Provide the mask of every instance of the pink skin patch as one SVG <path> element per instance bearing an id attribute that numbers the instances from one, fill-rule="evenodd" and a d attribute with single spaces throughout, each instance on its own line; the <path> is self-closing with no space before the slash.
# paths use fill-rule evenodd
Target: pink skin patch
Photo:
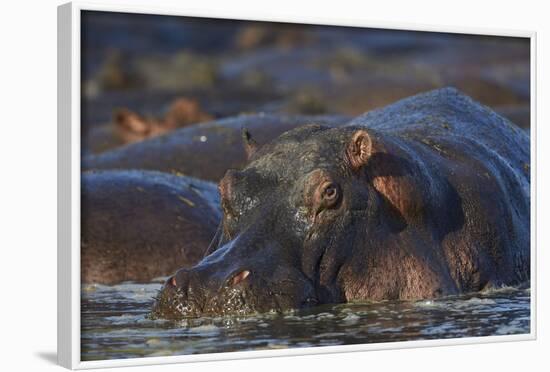
<path id="1" fill-rule="evenodd" d="M 233 286 L 236 285 L 244 280 L 250 275 L 250 271 L 246 270 L 243 270 L 232 278 L 231 283 Z"/>

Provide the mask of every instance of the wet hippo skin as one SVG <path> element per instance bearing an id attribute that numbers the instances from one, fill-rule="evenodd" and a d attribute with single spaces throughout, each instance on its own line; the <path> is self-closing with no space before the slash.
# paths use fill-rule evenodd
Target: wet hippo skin
<path id="1" fill-rule="evenodd" d="M 312 124 L 289 131 L 261 147 L 247 135 L 248 163 L 241 169 L 228 171 L 219 184 L 223 214 L 222 222 L 205 258 L 192 268 L 182 268 L 166 281 L 152 311 L 153 317 L 178 318 L 208 314 L 244 314 L 254 312 L 276 311 L 357 300 L 409 299 L 430 298 L 525 282 L 530 279 L 530 152 L 528 135 L 512 123 L 451 87 L 414 96 L 357 118 L 345 126 L 333 128 Z"/>
<path id="2" fill-rule="evenodd" d="M 249 128 L 255 135 L 256 141 L 261 144 L 268 142 L 287 130 L 306 124 L 314 122 L 329 125 L 341 125 L 350 119 L 344 116 L 315 116 L 293 115 L 254 114 L 235 117 L 180 129 L 169 134 L 126 146 L 96 155 L 91 155 L 83 158 L 82 169 L 138 169 L 155 170 L 186 175 L 208 180 L 219 181 L 227 169 L 243 166 L 246 162 L 245 154 L 241 144 L 241 131 L 243 127 Z"/>
<path id="3" fill-rule="evenodd" d="M 188 177 L 182 177 L 151 171 L 100 171 L 82 173 L 81 268 L 81 283 L 93 283 L 112 284 L 127 281 L 148 282 L 155 278 L 169 275 L 179 267 L 191 266 L 199 261 L 203 256 L 220 220 L 219 199 L 216 185 Z"/>

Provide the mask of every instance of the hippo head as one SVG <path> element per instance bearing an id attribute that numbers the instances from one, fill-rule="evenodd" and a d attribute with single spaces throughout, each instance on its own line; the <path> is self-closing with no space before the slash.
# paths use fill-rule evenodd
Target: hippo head
<path id="1" fill-rule="evenodd" d="M 373 188 L 366 179 L 366 173 L 358 171 L 367 163 L 372 151 L 372 133 L 355 127 L 333 128 L 316 125 L 308 125 L 287 132 L 259 149 L 246 133 L 248 162 L 242 170 L 228 170 L 219 185 L 223 211 L 223 220 L 205 258 L 194 267 L 181 269 L 164 284 L 153 307 L 152 317 L 173 319 L 206 315 L 242 314 L 272 311 L 281 312 L 286 310 L 345 301 L 341 268 L 350 261 L 356 243 L 365 239 L 364 232 L 359 226 L 372 216 L 378 202 Z"/>

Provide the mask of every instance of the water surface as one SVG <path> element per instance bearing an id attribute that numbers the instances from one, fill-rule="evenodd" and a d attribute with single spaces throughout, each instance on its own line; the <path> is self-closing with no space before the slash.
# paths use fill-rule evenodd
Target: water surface
<path id="1" fill-rule="evenodd" d="M 327 305 L 312 309 L 284 314 L 267 314 L 239 317 L 200 318 L 177 322 L 147 319 L 153 298 L 160 288 L 161 283 L 143 284 L 126 283 L 113 286 L 95 285 L 82 287 L 82 336 L 81 340 L 82 360 L 112 359 L 221 352 L 383 342 L 530 333 L 530 290 L 522 288 L 504 288 L 487 292 L 424 301 L 392 301 Z"/>

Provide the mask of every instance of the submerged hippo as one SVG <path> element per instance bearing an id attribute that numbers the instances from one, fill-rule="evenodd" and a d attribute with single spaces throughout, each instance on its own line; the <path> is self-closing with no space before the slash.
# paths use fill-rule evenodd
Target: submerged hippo
<path id="1" fill-rule="evenodd" d="M 206 314 L 240 314 L 301 308 L 319 304 L 363 300 L 406 299 L 429 298 L 524 282 L 530 279 L 530 218 L 529 137 L 515 125 L 451 87 L 411 97 L 379 110 L 370 112 L 339 128 L 311 125 L 289 131 L 259 149 L 250 142 L 250 160 L 242 170 L 229 170 L 219 184 L 223 214 L 222 222 L 206 257 L 192 268 L 181 269 L 165 283 L 153 307 L 152 316 L 175 319 Z"/>
<path id="2" fill-rule="evenodd" d="M 329 125 L 341 125 L 348 121 L 347 117 L 337 115 L 329 116 L 282 115 L 266 114 L 256 114 L 252 115 L 244 115 L 180 129 L 166 135 L 150 139 L 96 155 L 87 156 L 83 160 L 82 169 L 138 169 L 155 170 L 185 175 L 218 182 L 223 176 L 227 169 L 243 166 L 246 162 L 246 157 L 240 144 L 242 127 L 246 127 L 255 133 L 255 138 L 258 143 L 263 144 L 275 138 L 283 132 L 301 125 L 314 122 Z"/>
<path id="3" fill-rule="evenodd" d="M 218 193 L 214 184 L 187 177 L 182 177 L 150 171 L 101 171 L 97 172 L 87 172 L 82 175 L 81 283 L 111 284 L 127 281 L 148 282 L 157 277 L 171 275 L 177 268 L 194 265 L 202 258 L 221 218 Z"/>

